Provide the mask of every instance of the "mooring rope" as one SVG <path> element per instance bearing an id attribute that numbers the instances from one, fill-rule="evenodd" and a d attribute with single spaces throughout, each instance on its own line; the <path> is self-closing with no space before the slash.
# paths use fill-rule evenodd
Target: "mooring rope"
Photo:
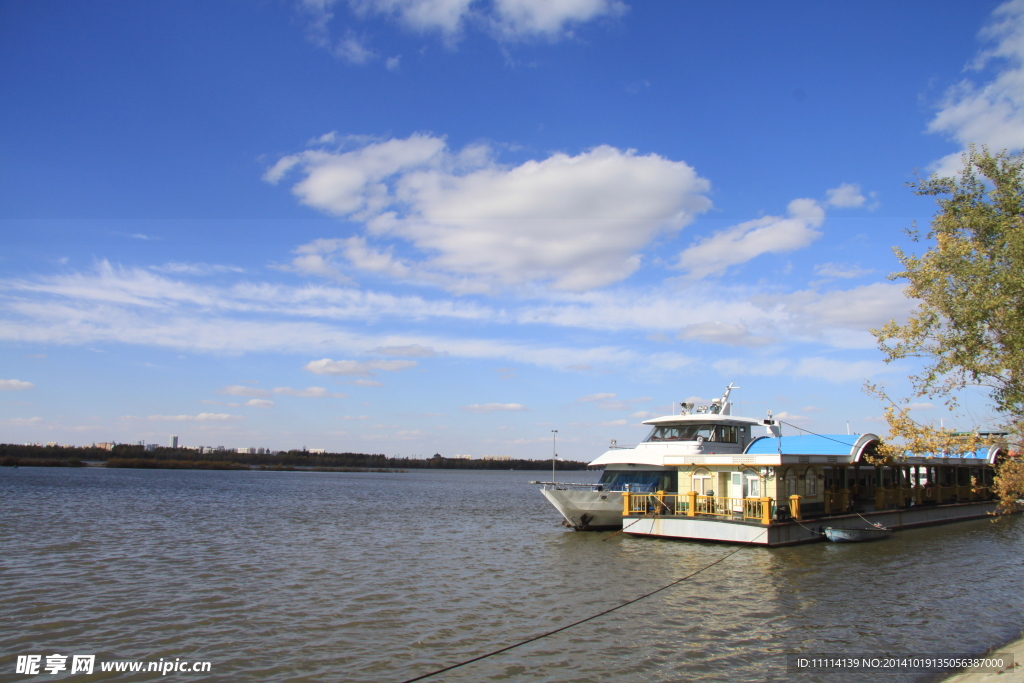
<path id="1" fill-rule="evenodd" d="M 777 420 L 780 424 L 784 424 L 792 427 L 799 430 L 818 437 L 827 439 L 841 444 L 847 446 L 852 446 L 847 442 L 846 442 L 824 435 L 816 433 L 791 423 L 785 422 L 781 420 Z"/>
<path id="2" fill-rule="evenodd" d="M 823 535 L 823 532 L 814 530 L 809 528 L 804 525 L 798 520 L 792 518 L 791 522 L 792 521 L 806 530 L 818 536 Z"/>
<path id="3" fill-rule="evenodd" d="M 683 582 L 705 571 L 729 558 L 744 549 L 743 545 L 711 563 L 681 578 L 675 580 L 661 587 L 619 605 L 556 629 L 538 635 L 499 649 L 420 676 L 405 680 L 401 683 L 413 683 L 508 651 L 526 644 L 545 638 L 608 614 L 615 611 L 638 602 Z M 750 542 L 756 541 L 767 532 L 767 528 Z"/>
<path id="4" fill-rule="evenodd" d="M 879 523 L 873 523 L 858 512 L 855 511 L 855 514 L 871 526 L 875 528 L 887 529 L 889 528 Z"/>

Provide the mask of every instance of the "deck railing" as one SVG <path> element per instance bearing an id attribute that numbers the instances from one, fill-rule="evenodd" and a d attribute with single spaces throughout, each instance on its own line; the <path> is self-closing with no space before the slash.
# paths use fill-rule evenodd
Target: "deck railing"
<path id="1" fill-rule="evenodd" d="M 773 506 L 771 498 L 736 498 L 698 495 L 694 492 L 679 494 L 669 494 L 662 492 L 651 494 L 623 493 L 623 515 L 639 515 L 654 514 L 666 516 L 709 516 L 733 519 L 753 520 L 766 524 L 771 520 Z"/>
<path id="2" fill-rule="evenodd" d="M 623 516 L 648 515 L 671 516 L 701 516 L 735 520 L 756 521 L 766 525 L 770 523 L 776 511 L 775 500 L 770 498 L 738 498 L 698 495 L 695 491 L 679 494 L 660 492 L 654 493 L 623 492 Z M 874 491 L 875 510 L 901 508 L 929 503 L 945 503 L 992 499 L 990 487 L 952 486 L 876 487 Z M 823 491 L 825 515 L 843 514 L 849 512 L 852 491 L 841 489 L 837 491 Z M 802 519 L 801 496 L 793 495 L 788 498 L 788 516 L 798 521 Z"/>
<path id="3" fill-rule="evenodd" d="M 991 499 L 992 493 L 989 487 L 980 487 L 969 485 L 935 486 L 922 486 L 900 487 L 875 488 L 875 503 L 876 509 L 884 509 L 929 503 L 940 504 L 944 503 L 977 501 Z"/>

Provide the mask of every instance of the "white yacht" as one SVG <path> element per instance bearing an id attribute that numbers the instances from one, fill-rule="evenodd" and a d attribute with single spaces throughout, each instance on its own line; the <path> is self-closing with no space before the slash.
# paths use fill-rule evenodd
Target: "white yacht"
<path id="1" fill-rule="evenodd" d="M 678 488 L 678 466 L 701 454 L 741 455 L 751 441 L 761 436 L 779 435 L 773 421 L 731 415 L 731 390 L 739 388 L 730 383 L 720 398 L 713 399 L 709 405 L 681 404 L 680 413 L 646 420 L 642 423 L 653 427 L 644 442 L 632 447 L 619 447 L 613 440 L 610 449 L 588 465 L 605 467 L 598 484 L 541 482 L 543 495 L 563 516 L 566 524 L 576 530 L 591 530 L 622 527 L 623 492 L 647 494 L 657 492 L 676 493 Z M 729 491 L 720 491 L 718 495 L 736 498 L 759 497 L 762 493 L 758 476 L 735 476 L 728 483 Z M 700 495 L 714 496 L 712 477 L 700 481 Z"/>

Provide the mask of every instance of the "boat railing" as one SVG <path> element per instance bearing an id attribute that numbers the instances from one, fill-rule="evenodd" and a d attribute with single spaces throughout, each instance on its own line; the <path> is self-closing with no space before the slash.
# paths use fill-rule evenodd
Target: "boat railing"
<path id="1" fill-rule="evenodd" d="M 930 485 L 876 487 L 874 501 L 876 510 L 906 507 L 913 505 L 934 504 L 988 500 L 992 498 L 992 493 L 990 487 L 967 485 L 958 485 L 942 486 Z M 840 511 L 841 507 L 831 507 L 832 512 Z M 826 510 L 829 510 L 827 495 Z"/>
<path id="2" fill-rule="evenodd" d="M 736 498 L 713 496 L 704 496 L 691 492 L 680 494 L 659 492 L 651 494 L 642 494 L 626 492 L 623 496 L 623 515 L 639 515 L 654 514 L 666 516 L 708 516 L 732 519 L 752 520 L 767 524 L 771 521 L 774 506 L 772 498 Z"/>
<path id="3" fill-rule="evenodd" d="M 594 483 L 549 482 L 548 482 L 535 480 L 528 482 L 532 485 L 541 485 L 543 489 L 552 490 L 585 490 L 592 491 L 598 489 L 596 488 L 602 485 Z"/>

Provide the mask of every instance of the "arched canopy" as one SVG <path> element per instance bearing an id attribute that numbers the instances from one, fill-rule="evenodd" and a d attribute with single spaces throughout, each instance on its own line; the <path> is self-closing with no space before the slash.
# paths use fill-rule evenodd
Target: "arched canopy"
<path id="1" fill-rule="evenodd" d="M 803 434 L 793 436 L 771 437 L 761 437 L 749 443 L 744 453 L 754 455 L 770 455 L 774 454 L 804 456 L 826 456 L 837 457 L 839 462 L 851 464 L 858 461 L 867 451 L 881 440 L 876 434 L 868 434 L 859 435 L 825 435 Z"/>

